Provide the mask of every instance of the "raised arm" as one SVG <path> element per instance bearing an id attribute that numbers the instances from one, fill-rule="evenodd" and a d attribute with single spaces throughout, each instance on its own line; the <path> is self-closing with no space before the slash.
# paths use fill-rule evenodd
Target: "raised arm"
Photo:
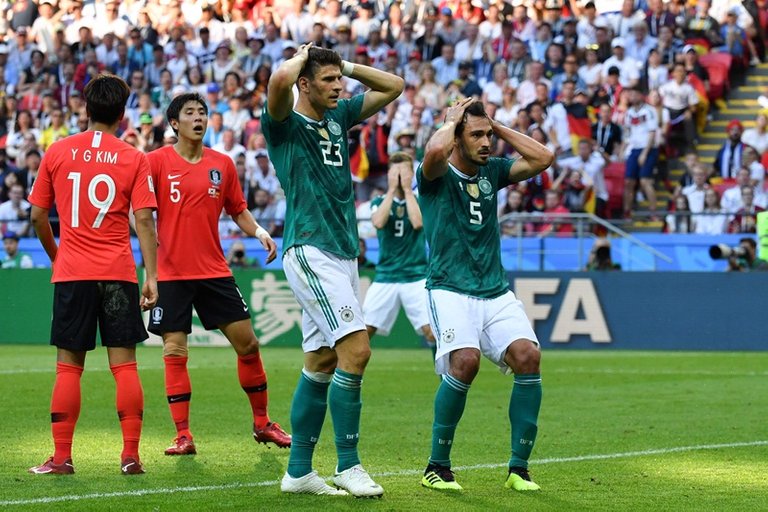
<path id="1" fill-rule="evenodd" d="M 277 248 L 275 243 L 267 231 L 267 230 L 258 224 L 249 210 L 245 209 L 233 217 L 233 220 L 246 235 L 253 237 L 258 238 L 264 248 L 268 254 L 266 259 L 266 263 L 270 263 L 276 258 Z"/>
<path id="2" fill-rule="evenodd" d="M 403 90 L 405 84 L 403 78 L 377 69 L 372 67 L 359 64 L 353 64 L 343 60 L 342 70 L 342 74 L 358 81 L 371 89 L 364 94 L 364 99 L 362 109 L 358 121 L 366 119 L 374 114 L 399 97 Z"/>
<path id="3" fill-rule="evenodd" d="M 445 123 L 434 133 L 425 146 L 425 153 L 422 167 L 423 177 L 430 181 L 440 177 L 446 173 L 448 169 L 448 160 L 453 150 L 455 143 L 455 132 L 456 128 L 463 118 L 466 109 L 475 99 L 470 97 L 460 101 L 446 111 Z"/>
<path id="4" fill-rule="evenodd" d="M 294 57 L 283 62 L 279 67 L 271 76 L 268 85 L 268 100 L 267 109 L 270 116 L 277 121 L 283 121 L 289 116 L 294 104 L 293 87 L 297 80 L 308 58 L 311 42 L 300 47 Z"/>
<path id="5" fill-rule="evenodd" d="M 521 155 L 521 158 L 516 160 L 510 168 L 509 179 L 512 182 L 520 182 L 537 175 L 551 166 L 554 161 L 554 155 L 548 148 L 527 136 L 511 129 L 494 120 L 491 121 L 494 133 L 510 145 L 516 151 Z"/>
<path id="6" fill-rule="evenodd" d="M 156 303 L 158 298 L 157 283 L 157 240 L 153 212 L 153 208 L 142 208 L 134 211 L 135 221 L 135 229 L 140 245 L 146 273 L 146 278 L 142 290 L 143 297 L 141 303 L 142 309 L 147 310 L 152 308 Z"/>
<path id="7" fill-rule="evenodd" d="M 390 169 L 388 173 L 388 189 L 381 204 L 372 212 L 371 221 L 374 227 L 378 230 L 383 229 L 386 225 L 389 219 L 391 212 L 391 208 L 394 198 L 395 193 L 399 183 L 399 174 L 392 169 Z"/>
<path id="8" fill-rule="evenodd" d="M 404 162 L 400 172 L 400 180 L 404 193 L 407 214 L 410 222 L 414 230 L 421 230 L 423 227 L 422 215 L 415 195 L 411 187 L 413 176 L 413 169 L 410 162 Z"/>

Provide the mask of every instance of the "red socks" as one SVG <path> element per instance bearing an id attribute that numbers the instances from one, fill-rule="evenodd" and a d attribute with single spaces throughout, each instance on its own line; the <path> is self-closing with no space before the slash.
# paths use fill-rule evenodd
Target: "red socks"
<path id="1" fill-rule="evenodd" d="M 117 411 L 121 426 L 123 437 L 123 450 L 121 456 L 122 460 L 129 457 L 139 460 L 139 445 L 142 426 L 144 401 L 142 388 L 137 370 L 137 362 L 133 362 L 110 366 L 112 372 L 116 382 L 116 401 Z"/>
<path id="2" fill-rule="evenodd" d="M 188 357 L 164 356 L 166 393 L 172 418 L 175 424 L 177 432 L 177 436 L 185 435 L 190 438 L 192 437 L 189 431 L 189 410 L 191 395 L 191 385 L 187 368 Z"/>
<path id="3" fill-rule="evenodd" d="M 267 412 L 267 407 L 268 401 L 266 376 L 259 353 L 257 353 L 244 356 L 238 356 L 238 375 L 241 386 L 249 398 L 254 418 L 254 424 L 257 429 L 264 429 L 270 421 Z"/>
<path id="4" fill-rule="evenodd" d="M 56 377 L 51 400 L 51 428 L 55 447 L 54 464 L 63 464 L 71 455 L 72 443 L 75 427 L 79 416 L 81 404 L 81 392 L 80 379 L 84 368 L 78 366 L 57 362 L 56 371 Z"/>

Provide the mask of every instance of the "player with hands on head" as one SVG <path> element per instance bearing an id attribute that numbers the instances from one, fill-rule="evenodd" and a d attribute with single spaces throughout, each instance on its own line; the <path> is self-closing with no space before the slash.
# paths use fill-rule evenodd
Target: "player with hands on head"
<path id="1" fill-rule="evenodd" d="M 29 470 L 36 474 L 73 474 L 74 468 L 71 456 L 73 438 L 81 407 L 81 379 L 87 352 L 95 348 L 97 325 L 102 345 L 107 347 L 109 364 L 116 383 L 116 405 L 123 436 L 120 472 L 129 475 L 145 473 L 139 455 L 144 403 L 135 354 L 136 344 L 148 338 L 141 316 L 141 310 L 153 307 L 158 300 L 156 255 L 157 243 L 153 213 L 156 203 L 147 156 L 114 136 L 123 118 L 130 89 L 122 79 L 113 75 L 94 75 L 85 88 L 86 109 L 90 123 L 88 130 L 52 144 L 44 156 L 29 200 L 32 204 L 31 219 L 41 243 L 51 261 L 54 292 L 51 343 L 57 347 L 56 377 L 51 400 L 51 427 L 55 448 L 54 454 L 44 463 Z M 129 215 L 132 208 L 135 216 L 135 227 L 145 265 L 145 277 L 140 300 L 135 263 L 130 240 Z M 59 214 L 60 242 L 57 246 L 49 219 L 49 211 L 55 202 Z"/>
<path id="2" fill-rule="evenodd" d="M 176 432 L 173 444 L 165 450 L 165 455 L 191 455 L 197 452 L 189 424 L 189 409 L 192 392 L 188 369 L 188 335 L 191 331 L 192 311 L 194 307 L 205 329 L 220 329 L 237 353 L 237 369 L 239 382 L 249 401 L 252 411 L 252 435 L 258 443 L 273 443 L 279 447 L 289 447 L 292 439 L 277 423 L 271 422 L 267 410 L 268 398 L 266 377 L 259 350 L 259 342 L 251 326 L 249 309 L 236 283 L 221 249 L 218 227 L 220 214 L 223 208 L 246 236 L 257 237 L 267 252 L 267 264 L 276 258 L 276 244 L 264 228 L 258 225 L 247 207 L 234 164 L 230 157 L 203 146 L 202 142 L 208 123 L 208 106 L 199 94 L 187 93 L 173 98 L 166 112 L 167 121 L 178 137 L 178 142 L 148 154 L 152 175 L 157 187 L 158 210 L 157 215 L 159 247 L 158 252 L 158 275 L 160 298 L 149 319 L 149 331 L 162 336 L 166 394 Z"/>
<path id="3" fill-rule="evenodd" d="M 356 496 L 381 496 L 384 489 L 372 480 L 361 464 L 357 448 L 360 435 L 361 389 L 364 371 L 370 357 L 370 343 L 358 298 L 359 280 L 356 260 L 359 253 L 355 200 L 350 171 L 347 133 L 350 128 L 378 112 L 400 95 L 405 84 L 402 78 L 368 66 L 342 61 L 337 52 L 305 44 L 271 75 L 267 92 L 268 97 L 261 120 L 269 154 L 286 195 L 286 216 L 283 243 L 283 267 L 292 290 L 303 310 L 302 322 L 304 365 L 293 399 L 291 410 L 292 446 L 287 470 L 281 482 L 282 492 L 336 495 L 350 493 Z M 328 408 L 333 422 L 338 460 L 333 482 L 341 491 L 327 485 L 311 466 L 314 451 Z M 370 90 L 349 99 L 342 99 L 342 76 L 359 81 Z M 294 107 L 294 86 L 298 88 L 298 99 Z"/>
<path id="4" fill-rule="evenodd" d="M 386 194 L 373 199 L 371 221 L 376 228 L 379 242 L 379 260 L 374 281 L 367 291 L 363 311 L 369 337 L 377 333 L 387 336 L 392 329 L 401 305 L 415 330 L 424 337 L 434 352 L 435 340 L 430 326 L 424 294 L 427 265 L 426 242 L 424 237 L 422 217 L 417 200 L 412 188 L 414 173 L 412 156 L 398 151 L 389 157 L 388 188 Z"/>
<path id="5" fill-rule="evenodd" d="M 435 398 L 431 456 L 422 480 L 422 486 L 436 489 L 461 490 L 452 472 L 450 455 L 457 425 L 463 413 L 469 389 L 479 369 L 482 354 L 506 373 L 515 373 L 514 384 L 509 405 L 509 417 L 512 428 L 511 456 L 505 487 L 523 491 L 540 489 L 530 478 L 527 467 L 537 432 L 537 420 L 541 399 L 540 354 L 539 343 L 521 303 L 509 289 L 509 283 L 500 259 L 500 235 L 497 217 L 497 191 L 511 184 L 524 181 L 547 169 L 555 159 L 552 152 L 534 140 L 488 118 L 482 103 L 468 98 L 449 108 L 444 122 L 427 143 L 424 161 L 416 172 L 419 198 L 430 255 L 426 284 L 432 329 L 437 340 L 436 372 L 443 377 Z M 519 153 L 519 158 L 493 158 L 494 137 L 500 138 Z"/>

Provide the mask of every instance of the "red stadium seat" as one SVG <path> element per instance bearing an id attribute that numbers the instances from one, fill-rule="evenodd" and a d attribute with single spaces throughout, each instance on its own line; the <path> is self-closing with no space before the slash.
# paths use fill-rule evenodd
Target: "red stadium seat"
<path id="1" fill-rule="evenodd" d="M 709 74 L 710 88 L 708 96 L 710 100 L 715 100 L 723 97 L 730 87 L 729 76 L 729 72 L 733 62 L 733 58 L 730 54 L 721 52 L 714 52 L 700 56 L 699 59 L 700 64 L 706 69 Z"/>
<path id="2" fill-rule="evenodd" d="M 622 162 L 615 162 L 607 165 L 604 169 L 604 175 L 606 187 L 609 197 L 607 207 L 607 215 L 610 219 L 617 211 L 620 216 L 623 208 L 623 200 L 625 173 L 625 164 Z"/>

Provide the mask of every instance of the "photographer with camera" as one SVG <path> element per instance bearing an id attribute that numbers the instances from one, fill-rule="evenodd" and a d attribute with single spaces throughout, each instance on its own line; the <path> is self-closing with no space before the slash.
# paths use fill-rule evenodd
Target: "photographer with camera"
<path id="1" fill-rule="evenodd" d="M 250 258 L 246 256 L 244 242 L 237 240 L 231 244 L 227 257 L 227 262 L 230 268 L 256 268 L 260 266 L 258 260 L 254 258 Z"/>
<path id="2" fill-rule="evenodd" d="M 595 242 L 590 253 L 585 269 L 587 271 L 621 271 L 621 265 L 612 261 L 611 252 L 611 246 L 610 241 L 606 238 L 598 238 Z"/>
<path id="3" fill-rule="evenodd" d="M 728 271 L 741 272 L 764 271 L 768 271 L 768 261 L 761 259 L 757 257 L 757 242 L 752 238 L 743 238 L 739 240 L 739 246 L 731 247 L 725 244 L 712 245 L 709 250 L 710 257 L 715 260 L 722 259 L 728 259 Z"/>

